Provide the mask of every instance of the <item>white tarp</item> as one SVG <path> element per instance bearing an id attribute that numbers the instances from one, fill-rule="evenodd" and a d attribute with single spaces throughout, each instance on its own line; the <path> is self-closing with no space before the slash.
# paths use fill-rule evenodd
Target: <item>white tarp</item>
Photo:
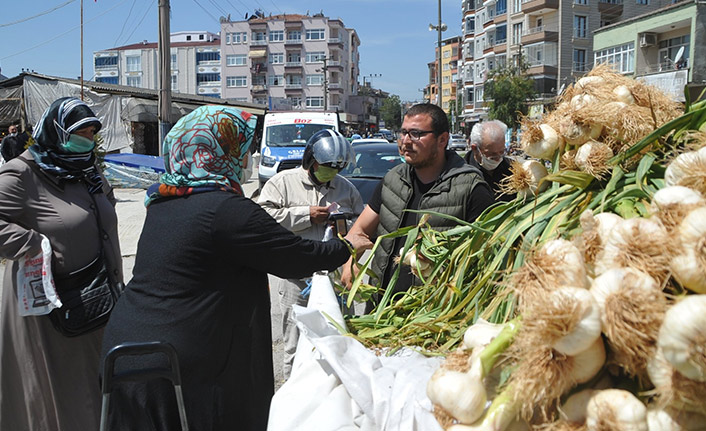
<path id="1" fill-rule="evenodd" d="M 84 100 L 93 110 L 103 125 L 100 134 L 103 139 L 102 145 L 106 152 L 120 151 L 125 148 L 130 148 L 132 141 L 129 123 L 124 123 L 121 119 L 121 113 L 129 98 L 124 96 L 97 93 L 84 87 Z M 61 81 L 44 79 L 33 76 L 25 76 L 24 81 L 24 96 L 27 121 L 34 127 L 40 119 L 44 111 L 58 98 L 70 96 L 80 98 L 81 94 L 81 86 Z"/>
<path id="2" fill-rule="evenodd" d="M 269 431 L 319 430 L 324 431 L 362 430 L 367 431 L 437 431 L 442 429 L 433 416 L 431 402 L 426 395 L 426 383 L 441 363 L 442 358 L 428 358 L 415 351 L 405 348 L 401 349 L 392 356 L 378 356 L 353 338 L 342 335 L 321 313 L 322 309 L 336 321 L 340 318 L 335 312 L 338 308 L 332 286 L 325 275 L 326 279 L 313 280 L 309 307 L 293 306 L 302 338 L 313 347 L 303 349 L 304 341 L 299 344 L 291 377 L 274 395 L 271 406 L 268 427 Z"/>

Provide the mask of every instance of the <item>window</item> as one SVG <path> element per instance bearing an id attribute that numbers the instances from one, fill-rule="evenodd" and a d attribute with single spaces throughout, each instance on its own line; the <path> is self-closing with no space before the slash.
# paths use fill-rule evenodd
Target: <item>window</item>
<path id="1" fill-rule="evenodd" d="M 289 98 L 291 102 L 291 106 L 294 108 L 301 108 L 301 97 L 289 97 Z"/>
<path id="2" fill-rule="evenodd" d="M 450 93 L 450 89 L 444 89 L 443 92 L 443 96 L 450 96 L 451 92 Z"/>
<path id="3" fill-rule="evenodd" d="M 287 55 L 287 63 L 292 63 L 297 64 L 301 63 L 301 53 L 299 52 L 288 52 Z"/>
<path id="4" fill-rule="evenodd" d="M 306 55 L 306 63 L 315 63 L 322 62 L 322 61 L 325 57 L 325 53 L 323 52 L 307 52 Z"/>
<path id="5" fill-rule="evenodd" d="M 97 77 L 96 80 L 96 82 L 98 82 L 110 84 L 119 84 L 119 82 L 118 77 Z"/>
<path id="6" fill-rule="evenodd" d="M 197 79 L 197 85 L 208 84 L 215 84 L 220 83 L 220 74 L 218 73 L 198 73 L 197 76 L 196 81 Z"/>
<path id="7" fill-rule="evenodd" d="M 574 4 L 581 5 L 588 5 L 588 0 L 574 0 Z"/>
<path id="8" fill-rule="evenodd" d="M 257 85 L 262 86 L 264 86 L 266 83 L 265 76 L 261 75 L 257 75 L 253 77 L 252 85 L 257 86 Z"/>
<path id="9" fill-rule="evenodd" d="M 670 70 L 688 67 L 688 62 L 690 47 L 690 37 L 687 33 L 687 35 L 666 39 L 659 42 L 659 49 L 658 53 L 659 65 L 659 70 Z M 678 64 L 674 61 L 678 52 L 682 48 L 684 48 L 681 58 Z"/>
<path id="10" fill-rule="evenodd" d="M 636 0 L 636 4 L 643 5 L 650 5 L 649 0 Z"/>
<path id="11" fill-rule="evenodd" d="M 177 70 L 177 55 L 176 53 L 172 53 L 171 56 L 171 70 Z"/>
<path id="12" fill-rule="evenodd" d="M 507 0 L 497 0 L 496 5 L 496 16 L 499 15 L 506 13 L 507 9 Z"/>
<path id="13" fill-rule="evenodd" d="M 130 56 L 126 57 L 126 62 L 127 66 L 126 68 L 128 72 L 134 72 L 141 71 L 141 57 L 139 56 Z"/>
<path id="14" fill-rule="evenodd" d="M 314 74 L 310 75 L 306 75 L 306 84 L 310 86 L 313 86 L 322 85 L 323 81 L 323 75 L 321 74 Z"/>
<path id="15" fill-rule="evenodd" d="M 475 22 L 474 18 L 470 16 L 466 18 L 465 23 L 466 28 L 465 31 L 466 34 L 474 34 Z"/>
<path id="16" fill-rule="evenodd" d="M 246 97 L 238 97 L 234 98 L 231 98 L 229 99 L 235 102 L 248 102 L 248 98 Z"/>
<path id="17" fill-rule="evenodd" d="M 288 31 L 287 34 L 287 41 L 290 42 L 301 42 L 302 35 L 301 31 L 297 30 L 292 30 L 294 31 Z"/>
<path id="18" fill-rule="evenodd" d="M 301 86 L 302 82 L 302 76 L 300 75 L 287 75 L 286 82 L 287 85 L 296 86 Z"/>
<path id="19" fill-rule="evenodd" d="M 316 108 L 323 107 L 323 97 L 307 97 L 306 100 L 306 107 L 309 108 Z"/>
<path id="20" fill-rule="evenodd" d="M 272 42 L 283 42 L 284 40 L 284 31 L 282 30 L 271 30 L 269 34 L 269 41 Z"/>
<path id="21" fill-rule="evenodd" d="M 110 57 L 96 57 L 94 60 L 94 67 L 97 69 L 103 69 L 108 68 L 108 69 L 117 67 L 118 63 L 118 56 L 112 56 Z"/>
<path id="22" fill-rule="evenodd" d="M 268 57 L 269 57 L 269 63 L 272 64 L 283 64 L 284 62 L 284 53 L 270 53 Z"/>
<path id="23" fill-rule="evenodd" d="M 229 45 L 230 43 L 231 45 L 231 33 L 226 33 L 225 42 L 225 44 Z"/>
<path id="24" fill-rule="evenodd" d="M 191 41 L 191 35 L 187 35 L 186 38 L 187 41 Z"/>
<path id="25" fill-rule="evenodd" d="M 283 75 L 269 75 L 268 78 L 268 85 L 275 86 L 280 86 L 284 85 L 284 79 Z"/>
<path id="26" fill-rule="evenodd" d="M 178 76 L 176 75 L 171 75 L 171 90 L 176 92 L 177 90 L 178 92 Z"/>
<path id="27" fill-rule="evenodd" d="M 513 24 L 512 32 L 512 43 L 513 45 L 517 45 L 521 43 L 522 31 L 523 26 L 522 23 L 516 23 L 518 24 Z"/>
<path id="28" fill-rule="evenodd" d="M 587 38 L 587 16 L 579 15 L 574 15 L 574 38 Z"/>
<path id="29" fill-rule="evenodd" d="M 450 81 L 449 76 L 443 76 L 442 81 L 444 84 L 448 84 Z"/>
<path id="30" fill-rule="evenodd" d="M 141 87 L 141 77 L 139 76 L 128 76 L 126 81 L 126 85 L 128 86 L 137 87 Z"/>
<path id="31" fill-rule="evenodd" d="M 514 0 L 513 3 L 513 9 L 512 13 L 517 13 L 521 11 L 521 4 L 522 0 Z"/>
<path id="32" fill-rule="evenodd" d="M 324 40 L 325 38 L 325 30 L 323 29 L 312 29 L 310 30 L 306 30 L 306 40 Z"/>
<path id="33" fill-rule="evenodd" d="M 443 58 L 450 58 L 451 54 L 451 52 L 447 50 L 448 51 L 444 51 L 443 56 Z"/>
<path id="34" fill-rule="evenodd" d="M 607 63 L 608 64 L 613 65 L 616 70 L 622 73 L 632 73 L 634 70 L 634 63 L 635 57 L 634 42 L 619 46 L 611 47 L 600 51 L 594 52 L 594 58 L 595 64 Z"/>
<path id="35" fill-rule="evenodd" d="M 238 32 L 236 33 L 231 33 L 231 39 L 233 44 L 247 43 L 247 33 L 243 32 Z M 226 42 L 227 43 L 229 43 L 227 37 Z"/>
<path id="36" fill-rule="evenodd" d="M 234 55 L 227 55 L 226 58 L 226 65 L 229 66 L 242 66 L 247 65 L 247 56 L 244 54 L 236 54 Z"/>
<path id="37" fill-rule="evenodd" d="M 505 44 L 507 40 L 507 26 L 508 25 L 504 24 L 502 25 L 498 25 L 496 28 L 495 36 L 497 45 Z"/>
<path id="38" fill-rule="evenodd" d="M 199 36 L 199 40 L 204 40 L 204 35 L 202 34 L 200 35 Z"/>
<path id="39" fill-rule="evenodd" d="M 196 60 L 197 64 L 205 62 L 219 62 L 220 60 L 220 53 L 218 52 L 197 52 L 196 55 Z"/>
<path id="40" fill-rule="evenodd" d="M 253 32 L 252 35 L 252 41 L 254 42 L 258 42 L 262 44 L 266 44 L 267 39 L 266 38 L 266 33 L 264 32 Z"/>
<path id="41" fill-rule="evenodd" d="M 247 77 L 245 76 L 228 76 L 226 79 L 226 86 L 229 87 L 246 87 L 247 85 Z"/>
<path id="42" fill-rule="evenodd" d="M 577 72 L 587 72 L 586 61 L 586 49 L 573 49 L 573 64 L 572 71 Z"/>

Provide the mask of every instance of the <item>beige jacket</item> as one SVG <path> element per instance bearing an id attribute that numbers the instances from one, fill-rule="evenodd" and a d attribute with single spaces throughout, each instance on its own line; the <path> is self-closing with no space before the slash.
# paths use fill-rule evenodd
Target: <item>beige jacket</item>
<path id="1" fill-rule="evenodd" d="M 361 197 L 357 189 L 345 178 L 339 175 L 326 185 L 317 185 L 311 180 L 307 171 L 302 168 L 296 168 L 279 172 L 266 183 L 262 189 L 258 202 L 278 223 L 296 234 L 308 239 L 321 240 L 325 234 L 326 224 L 311 224 L 309 206 L 328 206 L 335 202 L 340 206 L 339 211 L 355 214 L 354 219 L 361 213 L 364 207 Z M 350 220 L 349 226 L 355 220 Z"/>

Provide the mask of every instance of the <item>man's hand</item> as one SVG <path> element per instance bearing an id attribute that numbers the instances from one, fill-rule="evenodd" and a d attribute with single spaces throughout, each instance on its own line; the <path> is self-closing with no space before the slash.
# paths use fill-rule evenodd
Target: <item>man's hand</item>
<path id="1" fill-rule="evenodd" d="M 352 257 L 343 265 L 341 276 L 341 283 L 345 288 L 350 289 L 352 286 L 353 279 L 358 276 L 359 270 Z"/>
<path id="2" fill-rule="evenodd" d="M 327 222 L 329 214 L 327 207 L 319 206 L 310 206 L 310 220 L 312 224 L 323 224 Z"/>
<path id="3" fill-rule="evenodd" d="M 358 255 L 361 255 L 364 251 L 372 248 L 373 244 L 370 240 L 367 234 L 361 231 L 350 231 L 344 238 L 350 242 Z"/>

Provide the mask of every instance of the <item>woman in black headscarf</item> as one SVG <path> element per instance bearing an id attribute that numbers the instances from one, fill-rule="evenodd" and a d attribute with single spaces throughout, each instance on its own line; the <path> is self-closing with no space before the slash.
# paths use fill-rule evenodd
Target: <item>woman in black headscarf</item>
<path id="1" fill-rule="evenodd" d="M 97 430 L 99 425 L 101 395 L 98 381 L 102 328 L 77 337 L 65 337 L 54 328 L 48 316 L 19 316 L 16 277 L 21 256 L 35 256 L 40 251 L 41 235 L 48 237 L 53 252 L 52 265 L 55 281 L 77 275 L 94 266 L 101 251 L 113 282 L 122 282 L 122 268 L 117 231 L 117 221 L 112 190 L 99 171 L 94 154 L 94 137 L 102 125 L 88 105 L 75 98 L 62 98 L 54 102 L 45 112 L 35 128 L 33 146 L 0 168 L 0 257 L 7 259 L 2 292 L 2 310 L 0 314 L 0 430 Z"/>

